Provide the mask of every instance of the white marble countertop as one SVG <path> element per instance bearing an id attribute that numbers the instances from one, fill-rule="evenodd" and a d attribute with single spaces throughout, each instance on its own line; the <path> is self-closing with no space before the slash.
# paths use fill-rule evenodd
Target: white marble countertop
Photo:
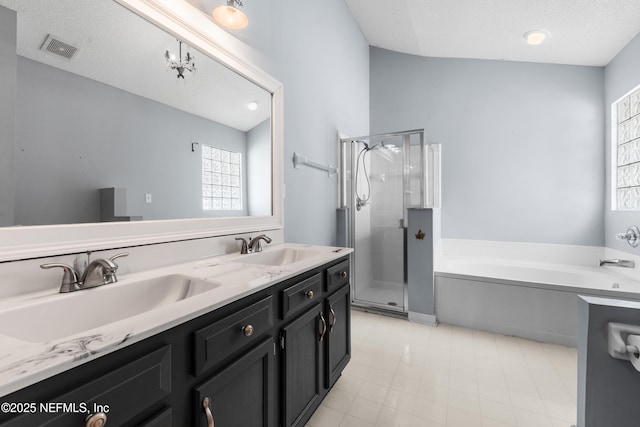
<path id="1" fill-rule="evenodd" d="M 132 274 L 120 277 L 118 282 L 100 287 L 67 294 L 59 294 L 56 289 L 0 300 L 0 313 L 61 298 L 69 298 L 77 294 L 88 292 L 106 292 L 108 287 L 122 287 L 144 280 L 178 274 L 219 284 L 215 289 L 126 318 L 53 341 L 36 343 L 28 342 L 0 333 L 0 397 L 139 341 L 216 309 L 311 269 L 325 264 L 351 253 L 353 249 L 345 248 L 291 244 L 285 244 L 267 246 L 262 253 L 288 248 L 317 251 L 314 255 L 296 262 L 279 266 L 272 266 L 244 263 L 240 254 L 234 253 Z M 70 321 L 76 321 L 71 314 Z M 120 309 L 116 305 L 113 310 Z"/>

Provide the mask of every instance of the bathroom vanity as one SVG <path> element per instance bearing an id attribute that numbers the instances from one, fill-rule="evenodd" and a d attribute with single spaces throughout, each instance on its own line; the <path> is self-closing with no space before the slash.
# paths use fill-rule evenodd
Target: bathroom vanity
<path id="1" fill-rule="evenodd" d="M 0 425 L 5 426 L 189 426 L 221 426 L 304 426 L 350 359 L 350 335 L 349 250 L 322 247 L 298 248 L 293 245 L 278 245 L 255 255 L 217 257 L 150 273 L 188 276 L 218 286 L 175 303 L 193 311 L 194 318 L 185 317 L 172 306 L 155 309 L 162 317 L 149 312 L 115 322 L 115 328 L 102 327 L 41 346 L 39 353 L 25 356 L 21 362 L 0 366 L 1 378 L 28 377 L 43 366 L 67 363 L 70 369 L 4 396 L 0 400 L 10 403 L 9 410 L 0 413 Z M 137 286 L 127 278 L 119 283 L 77 292 L 86 294 L 115 286 Z M 293 262 L 277 267 L 256 264 L 252 262 L 277 263 L 292 254 Z M 304 250 L 313 255 L 299 261 L 294 256 Z M 107 424 L 100 424 L 104 415 Z"/>
<path id="2" fill-rule="evenodd" d="M 65 1 L 46 1 L 47 15 L 40 14 L 44 3 L 0 1 L 0 22 L 17 30 L 3 39 L 2 60 L 28 91 L 12 86 L 6 93 L 34 96 L 7 100 L 9 115 L 0 119 L 7 127 L 0 170 L 9 184 L 0 188 L 0 375 L 0 426 L 213 426 L 304 426 L 350 359 L 349 249 L 285 244 L 284 235 L 283 85 L 252 63 L 252 50 L 212 23 L 210 16 L 189 3 L 158 0 L 82 1 L 83 15 L 74 15 Z M 215 148 L 242 160 L 242 211 L 208 209 L 208 191 L 219 189 L 202 177 L 209 160 L 206 152 Z M 85 259 L 90 250 L 92 258 L 112 259 L 122 252 L 130 253 L 118 269 L 118 282 L 59 295 L 61 271 L 39 269 L 41 264 L 73 264 Z M 30 29 L 84 41 L 82 56 L 62 64 L 29 42 Z M 180 86 L 159 60 L 183 44 L 197 52 L 199 75 Z M 101 45 L 140 61 L 130 62 L 119 84 L 101 76 L 113 58 Z M 248 238 L 266 232 L 273 241 L 263 252 L 241 255 L 236 237 Z M 112 197 L 107 223 L 103 222 L 101 188 L 127 197 L 128 206 Z M 56 83 L 35 90 L 34 82 L 53 82 L 38 75 L 47 72 L 70 84 L 61 91 Z M 20 171 L 44 171 L 38 186 L 19 176 Z M 265 109 L 259 114 L 245 112 L 244 95 Z M 35 153 L 42 167 L 23 165 Z M 66 167 L 69 151 L 73 151 L 74 167 Z M 142 221 L 129 222 L 122 219 L 141 215 Z M 120 44 L 114 43 L 113 30 L 117 26 Z M 61 135 L 52 132 L 51 123 L 62 129 Z M 27 200 L 42 201 L 38 206 L 21 203 Z M 219 109 L 210 107 L 212 100 L 220 101 Z M 63 209 L 74 215 L 54 216 Z M 137 106 L 133 111 L 123 111 L 124 105 Z"/>

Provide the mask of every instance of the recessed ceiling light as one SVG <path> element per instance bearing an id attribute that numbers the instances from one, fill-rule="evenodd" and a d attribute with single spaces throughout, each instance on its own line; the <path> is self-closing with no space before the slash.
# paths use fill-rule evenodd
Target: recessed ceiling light
<path id="1" fill-rule="evenodd" d="M 528 45 L 533 45 L 533 46 L 542 44 L 546 39 L 550 37 L 550 33 L 545 30 L 532 30 L 525 33 L 524 37 Z"/>
<path id="2" fill-rule="evenodd" d="M 257 110 L 258 106 L 258 102 L 256 101 L 254 101 L 249 103 L 245 106 L 251 111 L 253 111 Z"/>

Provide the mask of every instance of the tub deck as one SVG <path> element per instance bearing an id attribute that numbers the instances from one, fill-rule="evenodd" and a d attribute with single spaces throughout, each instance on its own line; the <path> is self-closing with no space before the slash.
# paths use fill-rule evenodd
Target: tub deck
<path id="1" fill-rule="evenodd" d="M 640 282 L 618 272 L 612 268 L 597 267 L 597 255 L 583 262 L 571 260 L 565 264 L 550 262 L 542 257 L 529 257 L 532 261 L 517 259 L 517 254 L 510 253 L 508 257 L 489 257 L 486 252 L 478 252 L 483 256 L 474 257 L 467 254 L 460 256 L 443 255 L 438 260 L 435 273 L 435 301 L 436 317 L 440 322 L 510 335 L 546 342 L 571 346 L 577 346 L 578 296 L 595 296 L 640 301 Z"/>

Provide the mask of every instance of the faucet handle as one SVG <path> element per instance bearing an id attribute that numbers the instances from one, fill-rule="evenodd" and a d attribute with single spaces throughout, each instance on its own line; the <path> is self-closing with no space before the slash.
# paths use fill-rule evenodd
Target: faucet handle
<path id="1" fill-rule="evenodd" d="M 113 283 L 117 282 L 116 272 L 118 269 L 119 265 L 114 262 L 116 259 L 126 257 L 130 254 L 128 252 L 124 252 L 115 255 L 109 258 L 109 262 L 110 260 L 115 268 L 105 270 L 105 283 L 110 284 L 108 283 Z"/>
<path id="2" fill-rule="evenodd" d="M 236 237 L 235 240 L 237 240 L 242 241 L 241 252 L 241 254 L 248 254 L 248 243 L 246 239 L 241 237 Z"/>
<path id="3" fill-rule="evenodd" d="M 59 293 L 65 293 L 75 291 L 79 289 L 78 279 L 76 271 L 70 266 L 66 264 L 56 263 L 49 263 L 40 265 L 41 269 L 62 268 L 63 270 L 63 276 Z"/>
<path id="4" fill-rule="evenodd" d="M 111 257 L 110 258 L 111 261 L 115 261 L 116 259 L 129 256 L 129 254 L 128 252 L 124 252 L 115 255 Z"/>

